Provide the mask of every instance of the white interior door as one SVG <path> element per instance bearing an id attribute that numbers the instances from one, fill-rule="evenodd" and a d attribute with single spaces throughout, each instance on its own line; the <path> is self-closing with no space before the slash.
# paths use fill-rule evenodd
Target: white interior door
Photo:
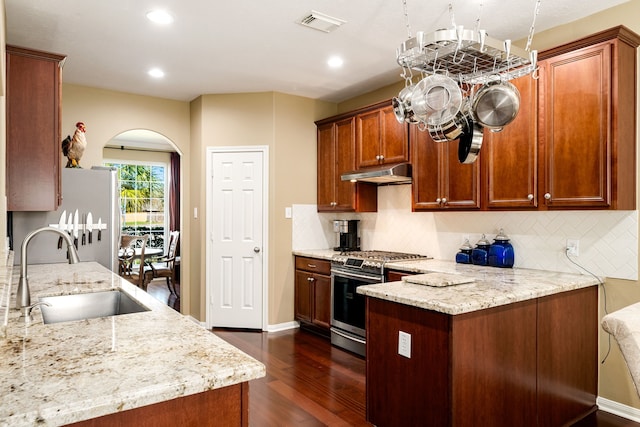
<path id="1" fill-rule="evenodd" d="M 265 154 L 263 150 L 251 151 L 236 151 L 210 152 L 209 164 L 210 174 L 210 197 L 208 197 L 208 233 L 210 237 L 207 268 L 207 286 L 208 306 L 207 311 L 208 327 L 224 327 L 262 329 L 263 325 L 264 238 Z"/>

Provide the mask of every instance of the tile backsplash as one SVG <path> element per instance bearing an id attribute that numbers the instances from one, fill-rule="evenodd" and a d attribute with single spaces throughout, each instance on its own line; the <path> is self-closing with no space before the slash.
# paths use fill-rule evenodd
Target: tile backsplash
<path id="1" fill-rule="evenodd" d="M 417 253 L 431 256 L 437 259 L 452 260 L 466 236 L 473 246 L 483 233 L 491 242 L 501 227 L 509 237 L 515 252 L 515 267 L 567 272 L 585 273 L 566 257 L 564 250 L 568 239 L 579 239 L 579 256 L 570 258 L 595 275 L 632 280 L 638 280 L 638 211 L 558 211 L 522 212 L 411 212 L 411 185 L 392 185 L 378 187 L 378 213 L 336 214 L 318 213 L 316 205 L 294 205 L 292 219 L 293 249 L 324 249 L 336 246 L 336 237 L 332 230 L 332 219 L 358 219 L 362 250 L 373 249 Z"/>

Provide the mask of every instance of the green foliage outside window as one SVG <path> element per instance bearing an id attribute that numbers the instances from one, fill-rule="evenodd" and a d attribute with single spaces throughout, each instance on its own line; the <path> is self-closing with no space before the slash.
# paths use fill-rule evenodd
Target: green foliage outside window
<path id="1" fill-rule="evenodd" d="M 120 204 L 122 233 L 138 235 L 150 234 L 152 237 L 148 244 L 153 247 L 164 247 L 165 225 L 166 214 L 165 209 L 166 167 L 162 165 L 154 165 L 115 163 L 107 163 L 106 166 L 112 166 L 117 168 L 120 188 Z"/>

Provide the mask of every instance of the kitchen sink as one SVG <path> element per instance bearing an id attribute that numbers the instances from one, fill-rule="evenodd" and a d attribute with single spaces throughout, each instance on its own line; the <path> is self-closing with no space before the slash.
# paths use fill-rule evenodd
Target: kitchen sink
<path id="1" fill-rule="evenodd" d="M 149 309 L 142 305 L 122 290 L 115 290 L 58 296 L 40 297 L 39 301 L 44 303 L 40 306 L 43 318 L 43 323 L 47 324 L 112 316 L 149 311 Z"/>

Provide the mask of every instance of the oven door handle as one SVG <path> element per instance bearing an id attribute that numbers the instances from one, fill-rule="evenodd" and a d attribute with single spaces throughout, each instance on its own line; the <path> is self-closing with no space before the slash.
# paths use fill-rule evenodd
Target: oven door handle
<path id="1" fill-rule="evenodd" d="M 381 283 L 383 282 L 383 278 L 374 276 L 362 275 L 354 273 L 341 271 L 335 271 L 335 270 L 330 273 L 334 276 L 358 279 L 365 280 L 369 281 L 373 283 Z"/>
<path id="2" fill-rule="evenodd" d="M 352 335 L 348 335 L 340 331 L 335 328 L 331 328 L 331 332 L 332 332 L 344 338 L 366 345 L 366 341 L 355 337 Z"/>

